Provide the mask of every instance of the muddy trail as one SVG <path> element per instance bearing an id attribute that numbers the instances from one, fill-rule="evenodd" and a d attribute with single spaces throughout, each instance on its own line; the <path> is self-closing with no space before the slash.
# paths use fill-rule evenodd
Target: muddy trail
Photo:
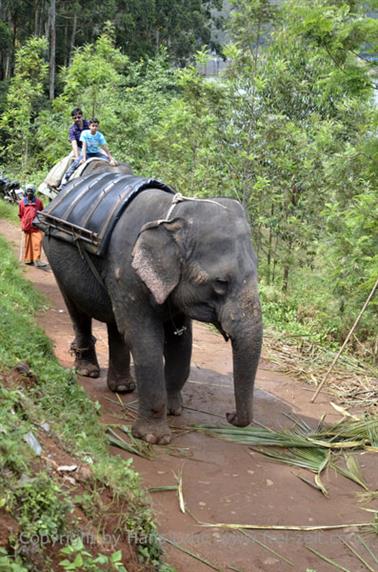
<path id="1" fill-rule="evenodd" d="M 156 456 L 151 460 L 133 456 L 134 464 L 146 488 L 177 484 L 175 475 L 182 474 L 183 495 L 189 512 L 181 513 L 176 493 L 171 491 L 151 493 L 150 497 L 159 532 L 168 541 L 164 543 L 167 561 L 180 572 L 207 572 L 210 567 L 179 550 L 175 544 L 208 560 L 216 570 L 237 570 L 241 572 L 304 572 L 308 569 L 324 572 L 335 569 L 308 550 L 308 546 L 335 560 L 352 572 L 367 570 L 343 544 L 341 539 L 353 539 L 358 532 L 355 528 L 303 532 L 272 530 L 248 531 L 246 536 L 237 531 L 201 527 L 196 520 L 206 523 L 232 523 L 265 525 L 314 526 L 369 522 L 373 515 L 365 512 L 357 501 L 356 493 L 363 489 L 330 469 L 322 479 L 329 491 L 328 498 L 298 478 L 298 474 L 312 480 L 311 473 L 272 461 L 246 446 L 230 443 L 195 432 L 176 431 L 172 444 L 176 451 L 156 446 Z M 181 417 L 170 418 L 171 427 L 187 428 L 194 424 L 225 424 L 225 412 L 233 409 L 232 358 L 230 345 L 205 325 L 195 324 L 191 375 L 183 391 L 185 410 Z M 287 415 L 294 414 L 302 417 L 311 425 L 315 426 L 325 413 L 329 422 L 338 419 L 326 393 L 322 393 L 315 404 L 310 403 L 313 390 L 279 372 L 275 366 L 262 358 L 257 376 L 254 412 L 255 421 L 271 428 L 293 428 L 293 423 Z M 50 301 L 50 308 L 38 314 L 38 322 L 54 343 L 56 355 L 64 366 L 71 367 L 73 359 L 68 350 L 73 336 L 69 317 L 52 273 L 29 267 L 24 269 L 25 275 Z M 101 404 L 102 422 L 106 424 L 130 422 L 116 396 L 106 388 L 107 353 L 106 328 L 96 321 L 94 328 L 102 377 L 95 380 L 82 377 L 78 379 L 90 397 Z M 359 459 L 370 489 L 376 486 L 373 455 L 364 455 Z M 0 232 L 19 250 L 20 232 L 16 227 L 0 220 Z M 370 534 L 365 539 L 373 551 L 375 539 Z M 124 402 L 136 401 L 136 394 L 121 397 Z M 112 448 L 114 455 L 131 456 L 117 448 Z"/>

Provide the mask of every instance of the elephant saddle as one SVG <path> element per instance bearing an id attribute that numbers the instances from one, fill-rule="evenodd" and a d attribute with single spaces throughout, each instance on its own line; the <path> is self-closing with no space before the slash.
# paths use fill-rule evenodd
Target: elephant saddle
<path id="1" fill-rule="evenodd" d="M 166 192 L 174 194 L 173 189 L 158 180 L 141 178 L 132 175 L 108 173 L 102 173 L 72 180 L 43 211 L 39 212 L 32 223 L 46 234 L 74 243 L 91 253 L 100 256 L 104 255 L 112 232 L 117 222 L 128 204 L 141 192 L 147 189 Z"/>

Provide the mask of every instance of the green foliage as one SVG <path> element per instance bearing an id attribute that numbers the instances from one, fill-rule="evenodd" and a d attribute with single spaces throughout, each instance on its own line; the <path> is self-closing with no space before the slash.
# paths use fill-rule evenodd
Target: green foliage
<path id="1" fill-rule="evenodd" d="M 68 546 L 60 550 L 61 554 L 69 557 L 59 562 L 59 564 L 63 570 L 69 571 L 92 572 L 113 572 L 128 572 L 122 563 L 122 553 L 120 550 L 115 552 L 109 556 L 101 554 L 94 556 L 86 550 L 81 539 L 77 538 Z"/>
<path id="2" fill-rule="evenodd" d="M 63 369 L 54 357 L 50 342 L 42 332 L 36 328 L 33 318 L 36 310 L 43 307 L 43 299 L 22 277 L 16 261 L 5 241 L 0 239 L 0 257 L 2 261 L 0 272 L 0 371 L 5 373 L 0 378 L 0 507 L 11 511 L 18 520 L 21 532 L 26 536 L 36 535 L 54 537 L 69 524 L 70 505 L 59 487 L 50 476 L 43 472 L 34 474 L 33 451 L 24 440 L 25 435 L 31 432 L 37 439 L 42 421 L 48 421 L 51 429 L 73 453 L 91 465 L 92 480 L 100 490 L 106 486 L 116 498 L 126 499 L 128 509 L 118 524 L 120 531 L 131 533 L 142 539 L 141 546 L 156 563 L 160 563 L 161 551 L 151 513 L 146 504 L 138 475 L 132 467 L 132 459 L 124 460 L 109 455 L 104 431 L 98 421 L 98 409 L 77 383 L 72 371 Z M 30 368 L 31 384 L 10 389 L 2 382 L 7 379 L 9 370 L 18 362 L 27 362 Z M 88 512 L 92 502 L 92 514 L 96 514 L 96 497 L 86 498 Z M 111 567 L 99 569 L 122 570 L 118 561 L 114 560 Z"/>
<path id="3" fill-rule="evenodd" d="M 333 292 L 339 303 L 339 312 L 346 329 L 351 326 L 355 318 L 356 308 L 362 308 L 368 293 L 372 288 L 378 276 L 378 205 L 376 189 L 368 186 L 363 192 L 354 196 L 352 200 L 344 208 L 339 202 L 327 203 L 324 210 L 327 221 L 329 232 L 326 243 L 323 248 L 323 253 L 329 269 L 329 281 L 332 285 Z M 377 300 L 373 299 L 365 315 L 358 334 L 364 338 L 369 337 L 369 332 L 374 332 L 377 308 Z M 347 331 L 342 332 L 345 336 Z"/>
<path id="4" fill-rule="evenodd" d="M 6 201 L 2 200 L 0 200 L 0 218 L 3 219 L 7 219 L 14 222 L 19 221 L 18 214 L 18 205 L 12 204 Z"/>
<path id="5" fill-rule="evenodd" d="M 56 0 L 56 67 L 66 66 L 71 62 L 73 49 L 95 42 L 106 26 L 107 20 L 114 24 L 114 37 L 117 46 L 135 62 L 146 56 L 153 57 L 162 48 L 167 48 L 171 62 L 182 64 L 190 59 L 197 49 L 206 44 L 213 48 L 218 47 L 210 32 L 221 27 L 222 19 L 214 10 L 222 7 L 222 0 L 172 0 L 165 2 L 130 0 L 60 0 Z M 32 35 L 40 36 L 44 35 L 49 24 L 50 3 L 25 0 L 3 0 L 0 5 L 1 24 L 0 31 L 0 51 L 10 59 L 0 58 L 0 77 L 12 72 L 12 63 L 14 59 L 14 50 Z"/>
<path id="6" fill-rule="evenodd" d="M 151 0 L 141 4 L 138 0 L 122 0 L 118 3 L 118 13 L 116 17 L 116 36 L 118 45 L 124 45 L 126 51 L 133 59 L 137 60 L 142 57 L 152 57 L 163 47 L 167 49 L 173 62 L 182 63 L 189 60 L 196 50 L 205 45 L 215 45 L 211 38 L 211 27 L 216 27 L 217 22 L 211 11 L 215 8 L 220 8 L 222 4 L 219 0 L 172 0 L 168 2 L 155 2 Z"/>
<path id="7" fill-rule="evenodd" d="M 112 97 L 112 93 L 120 84 L 127 69 L 128 57 L 122 54 L 119 49 L 115 48 L 112 36 L 112 27 L 99 37 L 94 44 L 89 44 L 76 50 L 72 63 L 69 68 L 64 68 L 61 73 L 64 79 L 64 86 L 62 95 L 59 101 L 55 103 L 55 108 L 59 109 L 61 101 L 76 101 L 78 105 L 82 104 L 90 116 L 97 115 L 101 110 L 101 106 L 107 99 Z"/>
<path id="8" fill-rule="evenodd" d="M 44 88 L 48 67 L 45 61 L 45 56 L 47 48 L 47 42 L 45 38 L 31 37 L 22 48 L 17 51 L 15 73 L 11 81 L 7 94 L 5 109 L 0 120 L 0 127 L 3 131 L 6 145 L 2 150 L 3 155 L 10 161 L 20 160 L 23 169 L 28 170 L 31 150 L 34 138 L 33 129 L 34 119 L 43 102 Z"/>
<path id="9" fill-rule="evenodd" d="M 164 113 L 158 119 L 158 123 L 150 133 L 150 137 L 147 141 L 150 153 L 146 167 L 153 172 L 160 172 L 159 176 L 170 182 L 179 190 L 190 195 L 204 195 L 217 194 L 223 184 L 227 184 L 223 178 L 221 158 L 217 156 L 216 133 L 217 119 L 212 107 L 222 99 L 222 89 L 216 84 L 208 84 L 193 65 L 177 72 L 176 79 L 177 90 L 180 90 L 179 95 L 173 98 L 164 109 Z"/>
<path id="10" fill-rule="evenodd" d="M 28 568 L 24 567 L 20 559 L 16 557 L 16 558 L 8 554 L 5 548 L 0 548 L 0 572 L 27 572 Z"/>
<path id="11" fill-rule="evenodd" d="M 5 22 L 1 20 L 0 23 L 0 48 L 2 52 L 4 52 L 11 48 L 11 31 L 9 25 Z"/>
<path id="12" fill-rule="evenodd" d="M 49 538 L 55 537 L 63 532 L 65 528 L 67 515 L 70 509 L 70 504 L 60 488 L 51 478 L 47 473 L 40 473 L 17 488 L 14 495 L 14 501 L 18 506 L 18 521 L 22 529 L 24 538 L 31 538 L 34 536 Z"/>

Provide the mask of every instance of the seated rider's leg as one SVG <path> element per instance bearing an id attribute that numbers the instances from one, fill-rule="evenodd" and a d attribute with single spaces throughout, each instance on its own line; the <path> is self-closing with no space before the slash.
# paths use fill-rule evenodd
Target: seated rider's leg
<path id="1" fill-rule="evenodd" d="M 107 155 L 102 152 L 98 152 L 94 153 L 87 153 L 87 157 L 88 159 L 93 157 L 100 158 L 98 159 L 109 161 Z"/>
<path id="2" fill-rule="evenodd" d="M 78 158 L 73 161 L 73 162 L 68 169 L 63 177 L 63 183 L 66 183 L 74 172 L 78 167 L 79 166 L 82 159 L 82 155 L 80 154 Z"/>

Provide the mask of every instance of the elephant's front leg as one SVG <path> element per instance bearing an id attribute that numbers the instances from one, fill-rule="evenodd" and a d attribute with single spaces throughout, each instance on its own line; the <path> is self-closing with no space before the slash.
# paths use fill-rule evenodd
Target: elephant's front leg
<path id="1" fill-rule="evenodd" d="M 119 333 L 115 323 L 107 324 L 109 348 L 109 365 L 107 379 L 108 386 L 111 391 L 124 393 L 131 392 L 135 389 L 135 382 L 130 371 L 130 351 L 124 340 L 123 336 Z"/>
<path id="2" fill-rule="evenodd" d="M 164 350 L 165 358 L 165 375 L 167 392 L 168 408 L 168 414 L 175 415 L 181 415 L 183 406 L 182 401 L 181 390 L 189 376 L 192 348 L 192 328 L 191 319 L 184 317 L 181 319 L 175 319 L 175 323 L 169 322 L 165 324 L 165 346 Z"/>
<path id="3" fill-rule="evenodd" d="M 92 319 L 87 315 L 80 311 L 72 301 L 68 297 L 64 295 L 65 302 L 70 315 L 75 333 L 75 338 L 71 345 L 71 351 L 75 357 L 74 368 L 79 375 L 95 378 L 100 377 L 100 369 L 95 349 L 96 338 L 92 334 Z"/>
<path id="4" fill-rule="evenodd" d="M 160 324 L 145 328 L 141 328 L 133 337 L 132 348 L 139 401 L 139 415 L 132 427 L 133 435 L 153 444 L 168 444 L 171 440 L 171 432 L 167 423 L 167 394 L 165 385 L 163 352 L 164 348 L 164 335 L 163 328 Z"/>

